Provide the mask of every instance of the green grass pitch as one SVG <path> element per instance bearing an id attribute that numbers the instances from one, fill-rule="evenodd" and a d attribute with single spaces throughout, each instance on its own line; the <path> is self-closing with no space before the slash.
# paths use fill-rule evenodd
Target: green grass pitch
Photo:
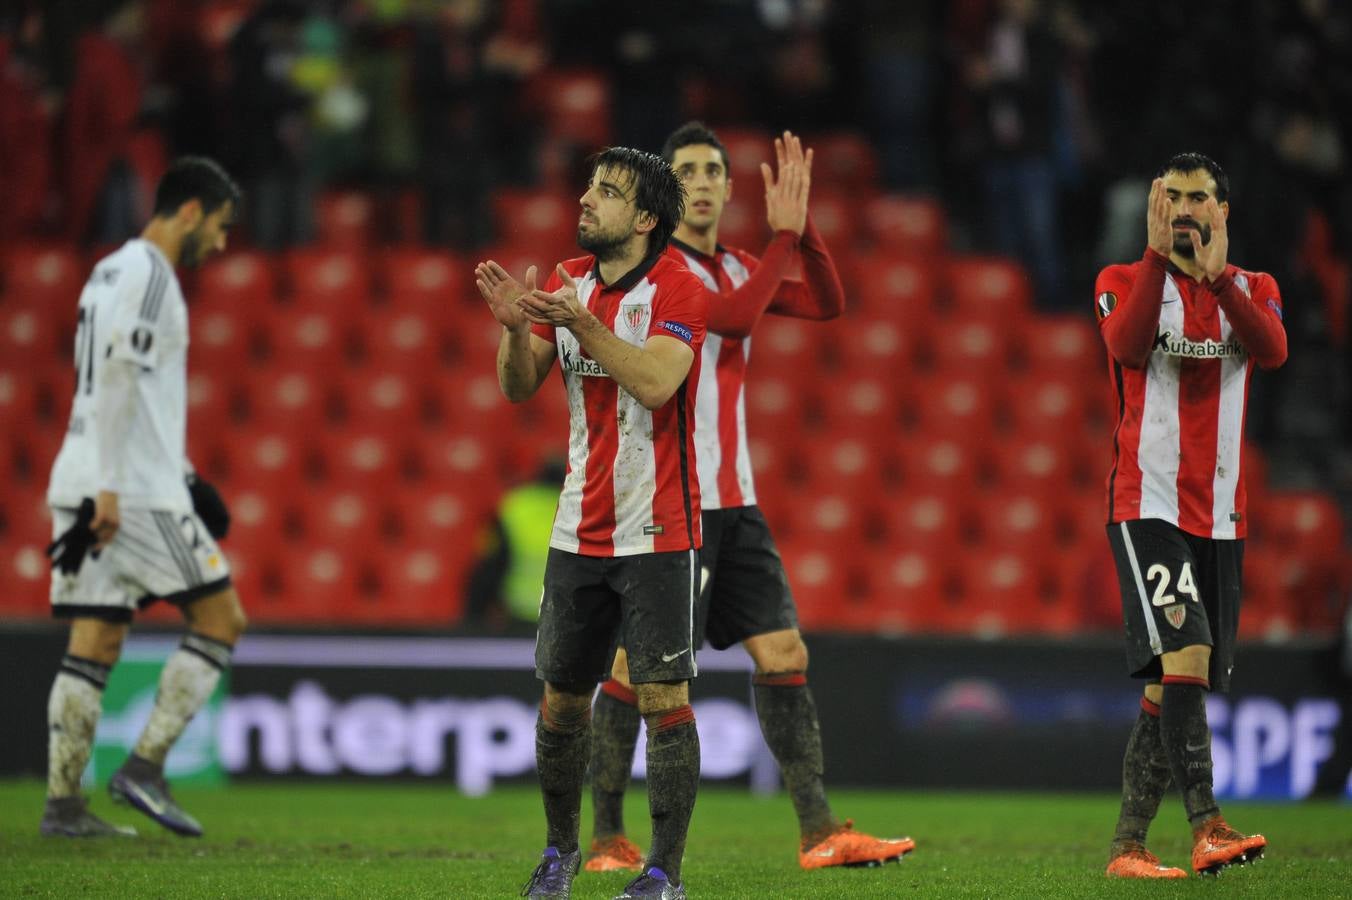
<path id="1" fill-rule="evenodd" d="M 178 838 L 97 793 L 92 808 L 114 822 L 136 824 L 140 839 L 76 841 L 38 837 L 43 784 L 27 781 L 0 781 L 0 897 L 297 897 L 504 898 L 516 896 L 533 867 L 545 834 L 539 797 L 531 787 L 509 787 L 472 800 L 443 785 L 243 783 L 216 790 L 179 790 L 179 800 L 203 821 L 208 835 L 199 841 Z M 1271 843 L 1267 860 L 1210 878 L 1164 884 L 1110 881 L 1101 874 L 1118 802 L 1110 795 L 835 791 L 832 798 L 837 813 L 855 818 L 858 828 L 878 834 L 908 833 L 918 840 L 918 850 L 900 864 L 876 869 L 802 871 L 797 868 L 793 810 L 785 797 L 760 798 L 730 789 L 702 790 L 693 819 L 684 875 L 691 898 L 1048 897 L 1352 897 L 1352 807 L 1334 802 L 1291 804 L 1226 804 L 1227 816 L 1240 830 L 1264 831 Z M 1186 867 L 1190 842 L 1179 802 L 1170 800 L 1152 834 L 1151 846 L 1168 862 Z M 574 885 L 574 898 L 611 898 L 628 876 L 582 874 Z M 646 847 L 646 800 L 640 784 L 628 797 L 627 822 Z M 589 804 L 583 804 L 584 841 L 589 827 Z"/>

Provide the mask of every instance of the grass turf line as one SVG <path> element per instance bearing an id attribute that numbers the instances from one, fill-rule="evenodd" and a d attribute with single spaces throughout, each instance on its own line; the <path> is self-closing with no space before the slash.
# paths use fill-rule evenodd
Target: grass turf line
<path id="1" fill-rule="evenodd" d="M 484 798 L 466 799 L 444 785 L 243 783 L 218 790 L 177 790 L 180 801 L 203 822 L 208 836 L 199 840 L 177 838 L 126 807 L 114 807 L 103 792 L 94 795 L 92 809 L 113 822 L 135 824 L 142 836 L 134 841 L 48 839 L 36 834 L 44 791 L 40 781 L 0 781 L 0 897 L 424 897 L 483 898 L 516 896 L 536 861 L 545 833 L 540 801 L 533 787 L 505 787 Z M 900 864 L 874 869 L 799 871 L 796 862 L 796 828 L 786 797 L 759 798 L 737 790 L 705 789 L 697 801 L 683 876 L 694 898 L 1103 897 L 1214 896 L 1219 889 L 1227 897 L 1346 897 L 1352 895 L 1352 808 L 1335 802 L 1292 804 L 1225 804 L 1227 818 L 1241 830 L 1264 831 L 1272 847 L 1268 860 L 1209 879 L 1194 878 L 1166 885 L 1108 880 L 1102 874 L 1118 798 L 1107 795 L 1011 793 L 832 792 L 836 813 L 854 818 L 859 829 L 883 836 L 907 833 L 918 839 L 918 850 Z M 1152 832 L 1151 846 L 1166 862 L 1187 868 L 1191 842 L 1179 802 L 1169 800 Z M 627 874 L 582 874 L 575 883 L 574 898 L 610 898 L 627 882 Z M 648 846 L 646 802 L 641 783 L 627 798 L 625 813 L 631 836 Z M 589 838 L 590 804 L 584 804 L 584 842 Z"/>

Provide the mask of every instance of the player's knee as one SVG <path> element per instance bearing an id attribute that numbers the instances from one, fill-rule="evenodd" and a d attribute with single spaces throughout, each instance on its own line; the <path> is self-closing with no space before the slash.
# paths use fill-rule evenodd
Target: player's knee
<path id="1" fill-rule="evenodd" d="M 1191 645 L 1176 651 L 1166 653 L 1161 656 L 1161 663 L 1164 674 L 1200 678 L 1208 678 L 1211 648 L 1206 645 Z"/>
<path id="2" fill-rule="evenodd" d="M 1163 687 L 1161 683 L 1153 681 L 1146 684 L 1144 688 L 1144 697 L 1150 702 L 1158 706 L 1163 702 Z"/>
<path id="3" fill-rule="evenodd" d="M 644 715 L 676 708 L 689 703 L 688 681 L 660 682 L 640 684 L 634 686 L 638 701 L 639 712 Z"/>
<path id="4" fill-rule="evenodd" d="M 92 660 L 101 664 L 111 666 L 117 662 L 129 627 L 125 624 L 111 623 L 93 619 L 80 619 L 72 625 L 67 651 L 72 655 Z"/>
<path id="5" fill-rule="evenodd" d="M 191 629 L 201 634 L 232 645 L 242 636 L 248 624 L 246 615 L 233 588 L 224 591 L 183 607 L 184 614 Z"/>
<path id="6" fill-rule="evenodd" d="M 798 631 L 793 629 L 749 638 L 745 643 L 748 652 L 752 657 L 758 673 L 771 674 L 790 672 L 806 672 L 808 665 L 808 650 Z"/>

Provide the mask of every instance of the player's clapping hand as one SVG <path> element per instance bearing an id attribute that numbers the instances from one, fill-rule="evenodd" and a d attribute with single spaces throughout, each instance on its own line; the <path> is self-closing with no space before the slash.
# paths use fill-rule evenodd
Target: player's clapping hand
<path id="1" fill-rule="evenodd" d="M 805 230 L 811 179 L 812 150 L 803 151 L 800 138 L 786 130 L 782 137 L 775 139 L 777 170 L 773 172 L 767 162 L 761 164 L 761 172 L 765 183 L 767 220 L 773 231 L 789 230 L 801 235 Z"/>
<path id="2" fill-rule="evenodd" d="M 530 322 L 558 327 L 569 327 L 575 324 L 588 313 L 578 298 L 576 280 L 559 264 L 556 270 L 562 282 L 562 286 L 554 292 L 547 292 L 536 289 L 521 297 L 517 304 Z"/>
<path id="3" fill-rule="evenodd" d="M 1223 273 L 1226 267 L 1228 252 L 1228 233 L 1226 219 L 1215 197 L 1208 197 L 1202 210 L 1210 229 L 1209 240 L 1204 244 L 1198 229 L 1189 229 L 1188 234 L 1194 248 L 1194 258 L 1208 280 L 1213 280 Z"/>
<path id="4" fill-rule="evenodd" d="M 475 269 L 476 286 L 498 322 L 509 330 L 518 331 L 529 327 L 529 321 L 518 303 L 521 298 L 530 294 L 536 287 L 536 267 L 532 266 L 527 269 L 525 285 L 515 279 L 494 260 L 478 263 Z"/>
<path id="5" fill-rule="evenodd" d="M 1173 230 L 1172 225 L 1173 215 L 1170 201 L 1162 178 L 1155 178 L 1152 184 L 1148 202 L 1147 223 L 1147 235 L 1149 247 L 1165 257 L 1169 257 L 1173 250 Z"/>

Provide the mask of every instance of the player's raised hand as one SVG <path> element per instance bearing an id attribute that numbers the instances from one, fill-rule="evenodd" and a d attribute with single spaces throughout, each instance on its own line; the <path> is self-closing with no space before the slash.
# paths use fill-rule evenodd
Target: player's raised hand
<path id="1" fill-rule="evenodd" d="M 1214 197 L 1208 197 L 1204 204 L 1203 211 L 1210 229 L 1210 239 L 1204 244 L 1198 229 L 1189 229 L 1188 233 L 1194 249 L 1194 259 L 1201 269 L 1205 278 L 1213 280 L 1225 271 L 1228 254 L 1228 233 L 1225 215 Z"/>
<path id="2" fill-rule="evenodd" d="M 803 151 L 800 138 L 785 130 L 782 137 L 775 139 L 777 171 L 772 171 L 767 163 L 761 163 L 761 170 L 766 189 L 767 221 L 773 231 L 789 230 L 801 235 L 806 227 L 808 197 L 810 193 L 812 150 Z"/>
<path id="3" fill-rule="evenodd" d="M 562 283 L 561 287 L 552 293 L 534 289 L 520 298 L 516 303 L 528 320 L 535 323 L 549 325 L 556 327 L 570 327 L 586 314 L 586 310 L 579 300 L 576 281 L 560 263 L 555 269 Z"/>
<path id="4" fill-rule="evenodd" d="M 490 260 L 478 264 L 475 269 L 476 286 L 500 324 L 512 331 L 519 331 L 529 326 L 529 322 L 517 304 L 518 299 L 536 289 L 536 267 L 530 266 L 526 273 L 526 284 L 522 285 L 495 261 Z"/>
<path id="5" fill-rule="evenodd" d="M 1164 183 L 1163 178 L 1155 178 L 1152 184 L 1148 202 L 1147 223 L 1147 237 L 1149 247 L 1165 257 L 1169 257 L 1173 249 L 1172 209 Z"/>

